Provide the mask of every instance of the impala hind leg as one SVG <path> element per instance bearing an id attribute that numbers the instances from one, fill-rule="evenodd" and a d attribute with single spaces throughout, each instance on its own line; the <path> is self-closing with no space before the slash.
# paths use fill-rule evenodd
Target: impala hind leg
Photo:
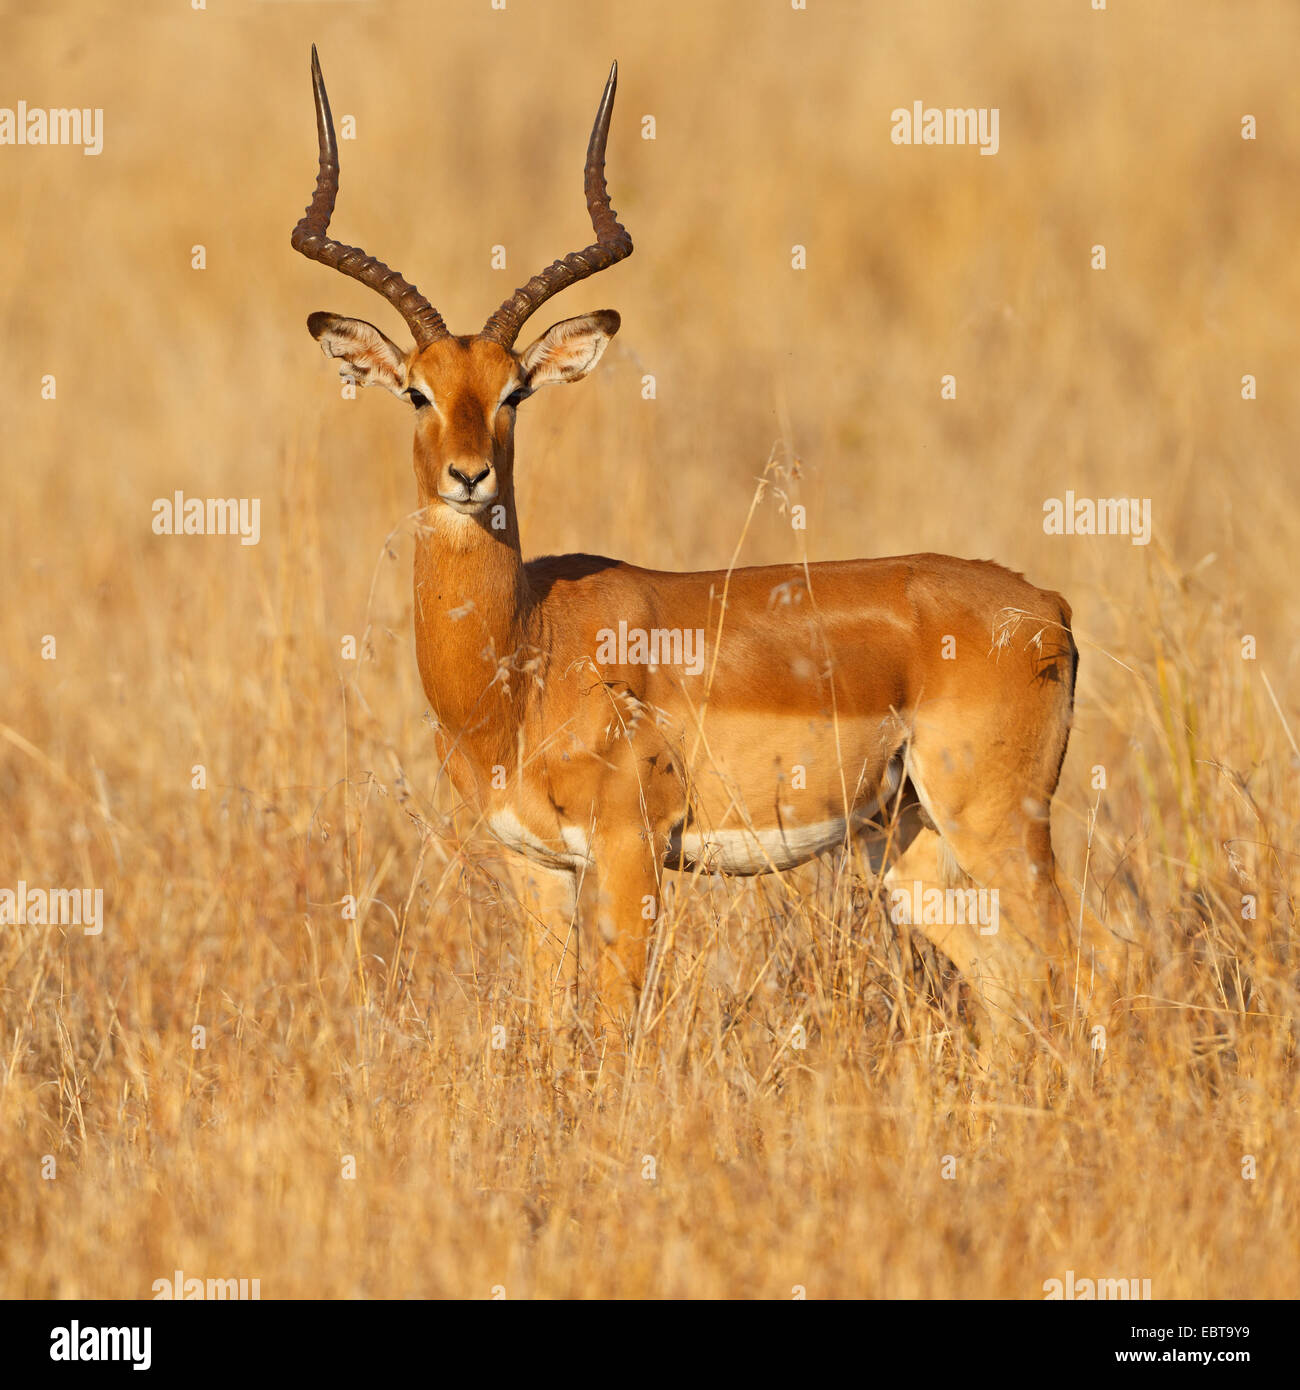
<path id="1" fill-rule="evenodd" d="M 1004 809 L 986 819 L 970 807 L 960 823 L 949 826 L 943 837 L 947 849 L 989 904 L 990 932 L 980 962 L 986 994 L 993 1006 L 1007 1018 L 1035 1017 L 1048 992 L 1051 970 L 1060 968 L 1069 949 L 1063 904 L 1056 889 L 1054 860 L 1047 823 Z"/>
<path id="2" fill-rule="evenodd" d="M 1007 760 L 996 772 L 976 773 L 969 759 L 946 750 L 915 757 L 914 782 L 939 834 L 963 873 L 988 894 L 996 894 L 997 930 L 984 951 L 985 978 L 991 1001 L 1009 1012 L 1035 1018 L 1053 985 L 1073 980 L 1076 964 L 1076 941 L 1058 883 L 1049 822 L 1050 797 L 1055 785 L 1060 753 L 1048 749 L 1040 760 L 1024 755 Z M 1110 1004 L 1104 993 L 1095 1001 L 1103 1008 Z"/>
<path id="3" fill-rule="evenodd" d="M 1019 1015 L 1020 963 L 1008 964 L 994 939 L 999 925 L 988 899 L 971 889 L 949 847 L 927 823 L 919 805 L 910 804 L 899 814 L 884 872 L 885 906 L 892 923 L 919 933 L 947 958 L 967 983 L 982 1035 L 995 1038 L 1011 1020 Z"/>
<path id="4" fill-rule="evenodd" d="M 1031 1017 L 1040 1014 L 1042 1004 L 1050 998 L 1063 1008 L 1097 1022 L 1108 1018 L 1118 998 L 1112 940 L 1089 909 L 1083 912 L 1083 932 L 1080 938 L 1077 895 L 1073 896 L 1074 916 L 1060 887 L 1046 819 L 1008 812 L 996 828 L 987 825 L 981 834 L 978 816 L 970 817 L 951 834 L 950 843 L 959 863 L 978 883 L 998 890 L 1000 909 L 999 939 L 1009 968 L 1020 971 L 1019 996 Z"/>
<path id="5" fill-rule="evenodd" d="M 1111 1016 L 1125 993 L 1132 942 L 1118 935 L 1102 923 L 1081 892 L 1061 871 L 1058 863 L 1056 882 L 1073 950 L 1064 982 L 1072 1002 L 1077 996 L 1079 1009 L 1090 1016 L 1101 1018 Z"/>

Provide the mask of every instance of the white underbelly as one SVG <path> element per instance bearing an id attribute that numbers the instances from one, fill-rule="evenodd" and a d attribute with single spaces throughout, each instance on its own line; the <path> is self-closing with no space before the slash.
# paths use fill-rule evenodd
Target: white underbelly
<path id="1" fill-rule="evenodd" d="M 548 842 L 532 832 L 511 810 L 497 810 L 488 817 L 488 826 L 493 835 L 505 846 L 533 861 L 557 869 L 579 870 L 589 862 L 589 837 L 582 828 L 566 826 L 561 829 L 562 843 Z"/>
<path id="2" fill-rule="evenodd" d="M 808 825 L 793 825 L 769 829 L 749 828 L 705 832 L 689 829 L 672 837 L 665 862 L 674 867 L 680 862 L 713 872 L 746 875 L 791 868 L 845 841 L 845 821 L 841 818 Z"/>
<path id="3" fill-rule="evenodd" d="M 792 818 L 788 823 L 773 827 L 753 826 L 710 831 L 691 826 L 671 832 L 664 856 L 665 867 L 699 867 L 709 872 L 748 875 L 792 868 L 846 842 L 846 818 L 834 817 L 822 821 L 800 824 Z M 547 840 L 536 834 L 511 810 L 503 808 L 490 813 L 487 824 L 495 837 L 514 852 L 552 868 L 580 871 L 592 863 L 590 837 L 585 829 L 575 826 L 561 826 L 560 840 Z M 902 761 L 896 757 L 887 767 L 877 799 L 854 807 L 849 818 L 856 834 L 889 803 L 902 779 Z"/>
<path id="4" fill-rule="evenodd" d="M 665 861 L 668 866 L 687 865 L 725 874 L 746 875 L 793 868 L 846 842 L 846 818 L 833 817 L 823 821 L 801 824 L 793 820 L 775 827 L 752 826 L 721 830 L 702 830 L 694 826 L 672 833 Z M 897 756 L 886 767 L 877 798 L 853 808 L 849 817 L 854 834 L 860 832 L 889 805 L 903 778 L 903 760 Z"/>

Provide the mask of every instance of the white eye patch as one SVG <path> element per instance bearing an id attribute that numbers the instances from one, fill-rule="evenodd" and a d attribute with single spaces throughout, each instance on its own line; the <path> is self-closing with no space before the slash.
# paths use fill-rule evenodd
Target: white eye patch
<path id="1" fill-rule="evenodd" d="M 408 401 L 418 408 L 431 408 L 441 417 L 441 411 L 433 391 L 421 380 L 409 378 L 406 389 L 403 393 Z"/>

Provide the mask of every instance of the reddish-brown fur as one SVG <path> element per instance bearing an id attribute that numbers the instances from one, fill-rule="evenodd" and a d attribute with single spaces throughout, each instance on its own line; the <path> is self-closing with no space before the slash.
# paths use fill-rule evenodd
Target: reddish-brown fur
<path id="1" fill-rule="evenodd" d="M 1051 846 L 1049 811 L 1069 736 L 1077 659 L 1066 601 L 995 564 L 932 554 L 674 575 L 585 554 L 524 561 L 513 490 L 515 407 L 545 383 L 578 381 L 594 367 L 620 323 L 609 310 L 559 322 L 521 354 L 489 332 L 453 338 L 421 298 L 417 348 L 405 353 L 367 322 L 315 313 L 308 326 L 344 373 L 416 403 L 414 462 L 420 508 L 414 578 L 416 652 L 423 685 L 438 724 L 439 749 L 458 791 L 481 807 L 488 825 L 566 888 L 595 875 L 604 1002 L 624 1016 L 640 994 L 665 866 L 755 872 L 788 866 L 854 836 L 892 882 L 942 884 L 958 869 L 1001 896 L 996 934 L 966 924 L 916 923 L 966 974 L 993 1010 L 1016 1010 L 1053 961 L 1065 965 L 1071 944 Z M 608 644 L 618 629 L 704 635 L 703 658 L 690 665 L 680 644 L 651 665 Z M 611 75 L 587 167 L 603 177 L 603 140 L 613 88 Z M 327 244 L 309 214 L 305 247 Z"/>

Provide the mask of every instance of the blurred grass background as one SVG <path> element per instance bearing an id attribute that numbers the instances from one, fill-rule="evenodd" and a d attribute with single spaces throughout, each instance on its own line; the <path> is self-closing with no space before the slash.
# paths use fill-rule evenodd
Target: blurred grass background
<path id="1" fill-rule="evenodd" d="M 1140 6 L 769 3 L 344 3 L 9 7 L 0 103 L 104 108 L 104 152 L 0 147 L 0 308 L 8 344 L 0 489 L 0 885 L 103 886 L 109 922 L 98 939 L 29 926 L 0 929 L 0 1293 L 140 1298 L 170 1273 L 261 1278 L 262 1296 L 580 1296 L 1036 1296 L 1053 1276 L 1150 1277 L 1156 1297 L 1297 1295 L 1296 1111 L 1297 675 L 1296 117 L 1293 72 L 1300 13 L 1282 0 Z M 590 550 L 665 569 L 726 566 L 769 457 L 809 512 L 803 533 L 769 492 L 746 538 L 744 563 L 936 550 L 997 559 L 1071 599 L 1083 657 L 1077 719 L 1054 821 L 1064 871 L 1087 875 L 1094 905 L 1142 946 L 1138 995 L 1102 1062 L 1064 1023 L 986 1077 L 972 1071 L 955 982 L 868 909 L 869 887 L 840 861 L 762 882 L 680 884 L 665 1017 L 626 1080 L 585 1075 L 539 1032 L 527 937 L 484 831 L 439 782 L 410 640 L 410 414 L 381 392 L 345 402 L 303 324 L 314 308 L 357 314 L 407 341 L 378 297 L 289 250 L 316 171 L 308 59 L 317 42 L 337 119 L 354 115 L 333 231 L 402 269 L 464 333 L 540 266 L 590 239 L 580 191 L 585 138 L 610 58 L 621 66 L 608 169 L 613 201 L 638 247 L 630 261 L 557 297 L 523 336 L 573 312 L 617 306 L 625 327 L 594 378 L 521 411 L 517 473 L 525 553 Z M 1151 498 L 1154 542 L 1044 536 L 1042 504 L 1065 493 Z M 889 112 L 913 103 L 1000 108 L 1001 151 L 892 146 Z M 262 543 L 152 535 L 153 498 L 260 496 Z"/>

